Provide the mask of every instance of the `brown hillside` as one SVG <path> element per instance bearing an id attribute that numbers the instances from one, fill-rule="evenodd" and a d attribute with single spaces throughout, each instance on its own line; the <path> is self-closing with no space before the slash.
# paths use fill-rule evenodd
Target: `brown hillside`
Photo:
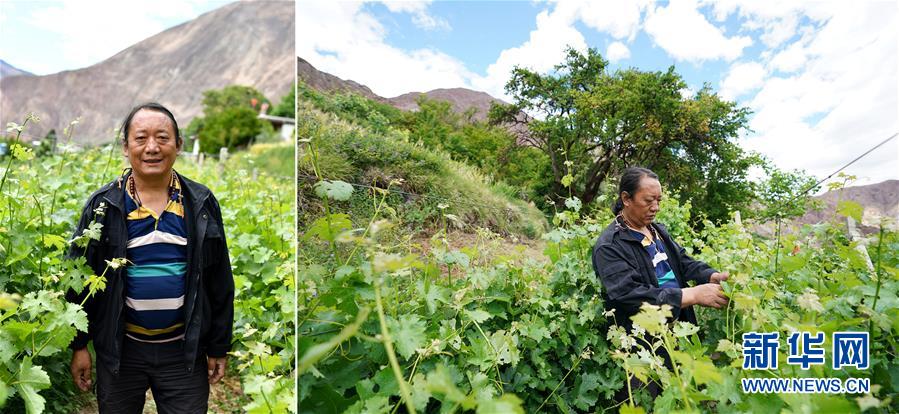
<path id="1" fill-rule="evenodd" d="M 323 93 L 354 93 L 373 100 L 381 102 L 386 102 L 387 100 L 373 92 L 367 87 L 351 80 L 344 80 L 325 72 L 318 70 L 307 61 L 297 56 L 297 75 L 300 80 L 311 88 Z"/>
<path id="2" fill-rule="evenodd" d="M 21 122 L 27 112 L 34 111 L 43 121 L 28 128 L 28 135 L 42 137 L 52 128 L 60 131 L 79 115 L 82 121 L 75 130 L 74 141 L 83 144 L 96 144 L 110 141 L 112 133 L 133 105 L 146 101 L 158 101 L 172 110 L 182 127 L 186 127 L 191 119 L 202 112 L 202 92 L 234 84 L 253 86 L 275 103 L 288 92 L 295 79 L 294 43 L 295 39 L 294 6 L 292 2 L 259 1 L 255 2 L 236 2 L 204 14 L 193 20 L 169 29 L 140 42 L 99 63 L 86 68 L 43 76 L 17 76 L 0 79 L 0 123 Z"/>
<path id="3" fill-rule="evenodd" d="M 813 224 L 828 220 L 833 216 L 839 200 L 849 200 L 854 201 L 862 205 L 864 209 L 862 218 L 861 229 L 864 233 L 871 233 L 876 231 L 882 217 L 891 217 L 895 222 L 899 217 L 899 180 L 889 180 L 878 183 L 860 186 L 848 187 L 838 190 L 830 191 L 815 198 L 822 202 L 822 209 L 818 211 L 810 211 L 797 220 L 804 224 Z"/>
<path id="4" fill-rule="evenodd" d="M 4 78 L 15 76 L 34 76 L 31 73 L 20 69 L 13 66 L 1 59 L 0 60 L 0 81 Z"/>
<path id="5" fill-rule="evenodd" d="M 464 113 L 469 110 L 474 109 L 474 113 L 472 119 L 476 121 L 482 121 L 486 119 L 492 103 L 496 102 L 502 104 L 504 102 L 491 96 L 484 92 L 476 91 L 464 88 L 452 88 L 450 89 L 437 89 L 424 93 L 414 92 L 408 93 L 389 99 L 390 104 L 400 109 L 408 111 L 414 111 L 418 110 L 417 100 L 419 96 L 423 95 L 432 100 L 446 101 L 450 103 L 455 111 L 459 113 Z"/>
<path id="6" fill-rule="evenodd" d="M 421 94 L 432 100 L 448 101 L 451 105 L 455 112 L 462 114 L 474 108 L 473 121 L 484 121 L 492 103 L 505 103 L 484 92 L 476 91 L 464 88 L 436 89 L 428 92 L 412 92 L 391 98 L 384 98 L 374 93 L 366 86 L 351 80 L 345 80 L 319 70 L 302 58 L 298 57 L 298 77 L 310 87 L 321 92 L 330 93 L 354 93 L 379 102 L 385 103 L 405 111 L 418 111 L 417 99 Z"/>

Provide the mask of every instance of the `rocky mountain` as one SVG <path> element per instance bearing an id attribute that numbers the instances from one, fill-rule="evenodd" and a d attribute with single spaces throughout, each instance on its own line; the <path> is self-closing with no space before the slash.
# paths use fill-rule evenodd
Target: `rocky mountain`
<path id="1" fill-rule="evenodd" d="M 73 139 L 80 144 L 95 144 L 110 141 L 113 133 L 133 106 L 144 101 L 157 101 L 171 109 L 182 127 L 186 127 L 192 118 L 202 113 L 202 92 L 234 84 L 253 86 L 274 102 L 278 102 L 289 90 L 295 79 L 295 31 L 294 4 L 290 2 L 249 2 L 239 1 L 224 6 L 146 39 L 97 64 L 82 69 L 62 72 L 45 76 L 17 76 L 0 79 L 0 126 L 12 121 L 20 122 L 27 112 L 34 111 L 42 120 L 27 130 L 31 137 L 43 137 L 51 128 L 60 131 L 78 116 L 82 120 L 75 130 Z"/>
<path id="2" fill-rule="evenodd" d="M 387 99 L 390 104 L 400 109 L 410 111 L 414 111 L 418 109 L 417 100 L 419 96 L 424 95 L 429 99 L 446 101 L 451 103 L 455 111 L 459 113 L 464 113 L 474 108 L 472 119 L 477 121 L 481 121 L 486 119 L 492 103 L 506 103 L 484 92 L 476 91 L 464 88 L 452 88 L 450 89 L 436 89 L 428 92 L 420 93 L 416 92 L 408 93 L 393 98 Z"/>
<path id="3" fill-rule="evenodd" d="M 345 80 L 317 69 L 301 57 L 297 57 L 297 75 L 299 79 L 311 88 L 321 92 L 332 93 L 354 93 L 370 99 L 382 102 L 387 102 L 387 100 L 371 91 L 368 87 L 351 80 Z"/>
<path id="4" fill-rule="evenodd" d="M 459 114 L 474 108 L 473 120 L 485 120 L 492 102 L 502 102 L 486 93 L 463 88 L 437 89 L 426 92 L 412 92 L 391 98 L 387 98 L 377 95 L 367 87 L 351 80 L 345 80 L 317 69 L 307 61 L 298 57 L 298 78 L 314 89 L 324 92 L 349 92 L 358 94 L 377 101 L 389 104 L 402 110 L 413 111 L 418 109 L 417 99 L 421 94 L 431 99 L 448 101 Z"/>
<path id="5" fill-rule="evenodd" d="M 830 219 L 836 210 L 839 200 L 849 200 L 857 202 L 864 207 L 860 229 L 864 233 L 874 233 L 877 229 L 881 218 L 892 217 L 894 226 L 899 218 L 899 180 L 888 180 L 879 183 L 860 186 L 848 187 L 838 190 L 830 191 L 814 198 L 822 202 L 822 208 L 817 211 L 810 211 L 797 220 L 802 223 L 809 224 L 818 223 Z"/>
<path id="6" fill-rule="evenodd" d="M 33 74 L 15 67 L 11 65 L 4 60 L 0 59 L 0 79 L 9 77 L 22 75 L 29 76 L 33 76 Z"/>

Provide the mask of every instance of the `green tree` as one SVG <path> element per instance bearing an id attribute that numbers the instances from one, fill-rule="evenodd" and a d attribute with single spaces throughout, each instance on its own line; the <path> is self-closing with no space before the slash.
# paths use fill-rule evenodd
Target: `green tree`
<path id="1" fill-rule="evenodd" d="M 271 110 L 270 114 L 274 116 L 278 116 L 291 118 L 295 117 L 296 86 L 295 83 L 290 89 L 289 93 L 282 97 L 282 100 Z"/>
<path id="2" fill-rule="evenodd" d="M 55 129 L 50 129 L 46 136 L 41 140 L 39 146 L 35 150 L 35 155 L 41 157 L 46 156 L 52 154 L 56 150 L 58 139 Z"/>
<path id="3" fill-rule="evenodd" d="M 246 145 L 262 131 L 264 122 L 258 118 L 256 112 L 246 107 L 229 107 L 205 117 L 203 128 L 199 134 L 201 151 L 209 153 L 216 153 L 222 146 L 231 149 Z"/>
<path id="4" fill-rule="evenodd" d="M 820 187 L 813 187 L 816 183 L 816 178 L 801 170 L 784 171 L 773 167 L 767 162 L 764 168 L 767 175 L 765 179 L 756 184 L 759 205 L 755 213 L 760 218 L 766 220 L 778 218 L 791 218 L 803 215 L 810 208 L 818 206 L 810 195 Z"/>
<path id="5" fill-rule="evenodd" d="M 197 136 L 200 140 L 201 151 L 208 153 L 217 153 L 221 147 L 234 148 L 248 145 L 253 139 L 265 132 L 272 133 L 272 125 L 258 119 L 257 114 L 263 104 L 270 104 L 263 94 L 252 87 L 237 85 L 230 85 L 220 90 L 208 90 L 203 93 L 203 111 L 205 116 L 194 118 L 186 129 L 186 137 Z"/>
<path id="6" fill-rule="evenodd" d="M 406 112 L 402 126 L 410 131 L 410 139 L 415 142 L 419 142 L 430 148 L 443 148 L 451 151 L 452 146 L 449 141 L 458 139 L 458 137 L 450 137 L 460 129 L 460 116 L 454 112 L 450 103 L 445 101 L 429 99 L 424 95 L 420 95 L 416 100 L 418 107 L 417 111 Z"/>
<path id="7" fill-rule="evenodd" d="M 263 104 L 267 104 L 271 106 L 270 102 L 261 92 L 250 86 L 236 85 L 229 85 L 220 90 L 208 90 L 203 92 L 204 97 L 202 101 L 204 108 L 204 114 L 208 116 L 229 108 L 238 107 L 246 107 L 255 110 L 257 113 Z"/>
<path id="8" fill-rule="evenodd" d="M 564 61 L 547 75 L 516 66 L 505 88 L 514 101 L 512 105 L 493 105 L 489 119 L 495 124 L 518 125 L 521 132 L 519 140 L 542 150 L 548 156 L 552 182 L 548 197 L 559 205 L 570 192 L 586 203 L 593 201 L 607 186 L 615 186 L 617 174 L 627 166 L 642 165 L 659 173 L 663 185 L 691 201 L 693 208 L 713 219 L 724 219 L 728 210 L 747 206 L 752 198 L 752 188 L 747 178 L 747 168 L 758 160 L 748 155 L 733 141 L 746 126 L 749 110 L 719 98 L 707 85 L 690 97 L 681 95 L 687 85 L 672 67 L 663 72 L 646 72 L 631 68 L 610 73 L 607 61 L 594 49 L 589 49 L 585 55 L 570 48 Z"/>

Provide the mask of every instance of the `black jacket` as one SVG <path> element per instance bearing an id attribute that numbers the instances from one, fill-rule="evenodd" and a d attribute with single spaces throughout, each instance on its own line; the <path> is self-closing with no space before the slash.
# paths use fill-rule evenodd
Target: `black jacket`
<path id="1" fill-rule="evenodd" d="M 603 300 L 607 310 L 615 310 L 614 316 L 617 324 L 630 331 L 632 324 L 630 317 L 638 313 L 641 305 L 645 302 L 655 305 L 667 304 L 672 306 L 672 318 L 697 324 L 695 313 L 692 308 L 681 309 L 682 292 L 680 288 L 658 288 L 658 282 L 652 262 L 638 238 L 622 224 L 615 220 L 600 235 L 593 249 L 592 260 L 595 273 L 603 285 Z M 688 287 L 686 281 L 695 281 L 696 285 L 707 283 L 715 270 L 705 263 L 691 258 L 680 245 L 673 241 L 664 226 L 658 223 L 652 223 L 662 240 L 668 261 L 681 288 Z"/>
<path id="2" fill-rule="evenodd" d="M 223 357 L 231 350 L 233 315 L 234 283 L 219 204 L 208 188 L 179 175 L 184 199 L 185 222 L 187 230 L 188 252 L 184 307 L 185 325 L 184 345 L 186 366 L 191 370 L 198 356 Z M 84 256 L 88 264 L 98 276 L 107 268 L 107 260 L 126 257 L 126 246 L 128 238 L 124 203 L 126 175 L 104 186 L 91 195 L 84 207 L 74 235 L 78 237 L 93 220 L 103 224 L 100 240 L 90 240 L 85 249 L 72 245 L 69 257 Z M 87 300 L 84 305 L 89 321 L 88 332 L 79 332 L 70 345 L 73 350 L 86 347 L 89 340 L 93 341 L 98 360 L 112 369 L 114 373 L 118 372 L 124 335 L 125 266 L 106 270 L 106 288 Z M 67 294 L 67 301 L 80 304 L 88 293 L 85 289 L 80 295 L 70 290 Z M 99 210 L 106 210 L 102 215 L 97 215 Z"/>

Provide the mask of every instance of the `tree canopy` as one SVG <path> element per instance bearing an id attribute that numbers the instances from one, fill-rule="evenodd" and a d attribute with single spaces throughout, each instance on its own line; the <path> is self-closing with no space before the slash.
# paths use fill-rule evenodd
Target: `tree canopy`
<path id="1" fill-rule="evenodd" d="M 588 49 L 585 54 L 569 48 L 565 59 L 551 73 L 543 74 L 519 67 L 514 69 L 505 89 L 514 101 L 511 105 L 493 105 L 490 114 L 490 122 L 511 125 L 518 124 L 519 142 L 538 148 L 548 156 L 552 180 L 549 197 L 559 204 L 570 194 L 589 204 L 609 186 L 617 187 L 617 175 L 628 166 L 643 165 L 659 174 L 663 186 L 689 200 L 695 210 L 713 219 L 725 218 L 728 211 L 748 205 L 754 195 L 747 177 L 749 167 L 763 162 L 759 157 L 746 153 L 734 142 L 739 132 L 747 127 L 748 110 L 721 98 L 706 85 L 694 93 L 687 95 L 687 84 L 672 66 L 666 71 L 647 72 L 632 68 L 610 72 L 608 62 L 594 49 Z"/>
<path id="2" fill-rule="evenodd" d="M 262 105 L 270 105 L 269 101 L 261 92 L 250 86 L 230 85 L 218 90 L 210 90 L 204 91 L 203 106 L 204 117 L 197 117 L 193 119 L 187 128 L 188 135 L 196 135 L 200 140 L 201 151 L 208 153 L 217 153 L 221 147 L 234 148 L 247 145 L 256 137 L 267 129 L 271 130 L 271 126 L 256 117 Z"/>

